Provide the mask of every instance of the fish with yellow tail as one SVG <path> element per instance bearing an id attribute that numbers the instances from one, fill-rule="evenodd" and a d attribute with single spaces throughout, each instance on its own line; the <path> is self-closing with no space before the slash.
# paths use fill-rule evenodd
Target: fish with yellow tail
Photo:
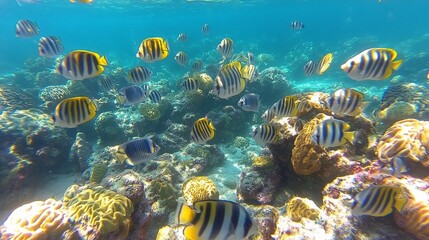
<path id="1" fill-rule="evenodd" d="M 367 103 L 363 103 L 364 94 L 354 89 L 349 88 L 347 89 L 340 89 L 336 91 L 329 97 L 327 102 L 329 107 L 333 113 L 341 116 L 344 115 L 351 116 L 353 117 L 359 115 L 364 107 Z"/>
<path id="2" fill-rule="evenodd" d="M 241 93 L 244 89 L 246 84 L 246 80 L 242 76 L 242 68 L 240 62 L 235 61 L 230 63 L 223 66 L 219 72 L 215 79 L 215 83 L 214 88 L 211 92 L 215 94 L 219 97 L 224 99 L 228 99 L 230 97 L 235 96 Z"/>
<path id="3" fill-rule="evenodd" d="M 67 54 L 61 61 L 56 70 L 64 77 L 70 80 L 82 80 L 98 76 L 104 72 L 104 66 L 108 66 L 108 62 L 105 56 L 101 56 L 97 53 L 84 50 L 76 50 Z"/>
<path id="4" fill-rule="evenodd" d="M 350 125 L 341 120 L 333 119 L 327 119 L 320 123 L 316 128 L 311 136 L 311 140 L 317 144 L 323 147 L 336 147 L 344 145 L 348 141 L 353 144 L 355 136 L 355 132 L 346 132 L 350 129 Z"/>
<path id="5" fill-rule="evenodd" d="M 190 136 L 192 142 L 194 142 L 200 144 L 204 144 L 209 140 L 213 139 L 215 134 L 215 129 L 213 123 L 206 117 L 197 120 L 193 125 Z"/>
<path id="6" fill-rule="evenodd" d="M 269 124 L 262 124 L 252 130 L 251 135 L 254 140 L 260 145 L 264 145 L 277 142 L 279 139 L 279 129 L 273 125 Z"/>
<path id="7" fill-rule="evenodd" d="M 167 41 L 160 37 L 151 37 L 153 38 L 148 38 L 143 40 L 140 45 L 137 54 L 136 52 L 136 57 L 139 58 L 145 62 L 151 63 L 153 62 L 160 61 L 164 59 L 168 56 L 170 50 L 169 49 L 169 45 Z"/>
<path id="8" fill-rule="evenodd" d="M 54 120 L 54 125 L 65 128 L 76 128 L 77 126 L 90 121 L 96 116 L 97 108 L 96 101 L 83 96 L 84 97 L 77 97 L 69 98 L 65 99 L 59 103 L 56 107 L 55 112 L 52 117 L 53 122 Z"/>
<path id="9" fill-rule="evenodd" d="M 138 163 L 147 162 L 155 157 L 158 152 L 160 148 L 156 143 L 149 138 L 137 138 L 139 139 L 134 139 L 119 145 L 110 148 L 109 150 L 117 159 L 121 164 L 125 162 L 129 165 L 133 166 Z"/>
<path id="10" fill-rule="evenodd" d="M 333 57 L 332 53 L 327 53 L 319 62 L 309 61 L 304 67 L 304 72 L 307 77 L 309 77 L 316 73 L 319 75 L 322 75 L 329 67 L 332 61 Z"/>
<path id="11" fill-rule="evenodd" d="M 183 203 L 179 203 L 175 216 L 175 221 L 177 225 L 185 226 L 183 233 L 186 239 L 195 240 L 217 240 L 240 239 L 246 239 L 257 232 L 257 226 L 253 221 L 250 215 L 244 207 L 234 202 L 222 200 L 206 200 L 204 201 L 197 201 L 191 206 L 186 205 Z"/>
<path id="12" fill-rule="evenodd" d="M 368 80 L 383 80 L 388 78 L 392 75 L 393 71 L 398 69 L 404 60 L 395 60 L 397 56 L 397 52 L 393 49 L 387 48 L 371 48 L 364 51 L 353 57 L 341 66 L 341 68 L 351 79 L 359 81 Z"/>
<path id="13" fill-rule="evenodd" d="M 354 216 L 368 215 L 378 217 L 385 216 L 391 213 L 394 208 L 401 212 L 408 199 L 405 195 L 404 191 L 401 187 L 397 186 L 379 185 L 374 185 L 364 189 L 355 196 L 352 208 L 352 212 Z"/>
<path id="14" fill-rule="evenodd" d="M 273 113 L 276 117 L 293 117 L 297 115 L 298 114 L 298 110 L 296 102 L 298 98 L 297 97 L 296 95 L 289 95 L 291 96 L 286 96 L 282 98 L 272 105 L 271 109 Z"/>

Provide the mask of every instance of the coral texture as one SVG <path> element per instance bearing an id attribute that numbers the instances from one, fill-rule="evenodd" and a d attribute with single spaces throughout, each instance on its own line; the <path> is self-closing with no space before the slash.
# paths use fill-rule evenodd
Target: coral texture
<path id="1" fill-rule="evenodd" d="M 302 218 L 306 218 L 311 220 L 315 220 L 319 219 L 321 214 L 321 210 L 318 208 L 314 202 L 306 198 L 294 197 L 287 204 L 286 208 L 287 214 L 292 220 L 297 222 L 301 221 Z"/>
<path id="2" fill-rule="evenodd" d="M 195 202 L 203 200 L 219 200 L 219 192 L 214 182 L 210 178 L 203 176 L 198 177 L 193 177 L 184 181 L 182 188 L 182 193 L 185 200 L 188 205 L 193 205 Z"/>
<path id="3" fill-rule="evenodd" d="M 410 200 L 405 206 L 401 214 L 395 214 L 395 220 L 398 225 L 399 226 L 408 232 L 414 235 L 417 239 L 421 240 L 425 240 L 429 239 L 429 203 L 422 201 L 416 201 Z"/>

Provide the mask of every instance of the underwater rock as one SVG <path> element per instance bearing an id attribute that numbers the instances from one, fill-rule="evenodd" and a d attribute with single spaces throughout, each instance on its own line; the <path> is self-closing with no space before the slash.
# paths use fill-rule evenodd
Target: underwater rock
<path id="1" fill-rule="evenodd" d="M 90 176 L 89 178 L 89 182 L 92 183 L 100 184 L 106 174 L 108 170 L 107 166 L 105 164 L 101 163 L 97 163 L 95 164 L 94 164 L 91 170 Z"/>
<path id="2" fill-rule="evenodd" d="M 282 97 L 292 93 L 287 90 L 292 88 L 291 87 L 285 75 L 279 68 L 273 67 L 269 67 L 260 72 L 256 80 L 247 86 L 247 90 L 250 92 L 256 92 L 265 98 L 261 100 L 266 104 L 271 104 L 277 101 Z"/>
<path id="3" fill-rule="evenodd" d="M 215 184 L 209 177 L 203 176 L 197 177 L 192 177 L 186 180 L 185 181 L 182 186 L 182 195 L 187 205 L 192 206 L 195 202 L 205 200 L 219 200 L 219 192 Z"/>
<path id="4" fill-rule="evenodd" d="M 96 119 L 94 125 L 95 130 L 98 135 L 99 143 L 104 146 L 111 146 L 121 144 L 127 140 L 126 135 L 123 130 L 119 125 L 116 118 L 115 114 L 112 112 L 102 112 Z"/>
<path id="5" fill-rule="evenodd" d="M 36 99 L 30 94 L 23 90 L 22 89 L 6 85 L 0 85 L 0 105 L 12 109 L 10 110 L 20 109 L 24 110 L 28 109 L 33 108 L 35 107 Z"/>
<path id="6" fill-rule="evenodd" d="M 53 85 L 58 85 L 66 83 L 66 82 L 62 76 L 61 75 L 54 72 L 48 71 L 41 71 L 36 74 L 35 84 L 39 87 L 42 88 Z"/>
<path id="7" fill-rule="evenodd" d="M 83 132 L 79 132 L 76 134 L 76 138 L 71 148 L 70 153 L 69 161 L 74 164 L 78 164 L 80 168 L 80 170 L 85 170 L 88 166 L 88 160 L 92 154 L 92 148 L 91 144 L 87 141 L 86 140 L 85 134 Z"/>
<path id="8" fill-rule="evenodd" d="M 24 205 L 14 210 L 9 216 L 2 226 L 0 226 L 0 235 L 1 239 L 14 239 L 18 240 L 33 239 L 62 239 L 62 234 L 70 227 L 70 223 L 64 209 L 62 201 L 57 201 L 53 199 L 48 199 L 45 201 L 35 201 Z"/>
<path id="9" fill-rule="evenodd" d="M 186 146 L 183 150 L 183 155 L 192 157 L 189 159 L 180 161 L 180 169 L 184 175 L 185 178 L 206 172 L 208 172 L 211 168 L 219 166 L 225 161 L 225 155 L 220 149 L 218 145 L 206 145 L 208 144 L 203 145 L 192 143 Z"/>
<path id="10" fill-rule="evenodd" d="M 170 123 L 164 133 L 156 135 L 155 141 L 160 147 L 160 153 L 173 153 L 181 150 L 189 143 L 190 135 L 190 128 L 186 125 L 175 123 Z"/>
<path id="11" fill-rule="evenodd" d="M 421 121 L 414 119 L 406 119 L 397 122 L 387 129 L 383 136 L 380 139 L 376 150 L 378 157 L 386 162 L 390 161 L 391 158 L 395 157 L 399 157 L 404 160 L 419 163 L 425 167 L 429 167 L 429 122 L 425 121 Z"/>
<path id="12" fill-rule="evenodd" d="M 215 136 L 209 143 L 228 143 L 233 141 L 236 136 L 241 135 L 247 135 L 249 127 L 249 119 L 245 116 L 247 116 L 244 111 L 231 105 L 227 105 L 221 109 L 208 112 L 206 116 L 210 119 L 216 129 L 222 129 L 222 131 L 216 131 Z"/>

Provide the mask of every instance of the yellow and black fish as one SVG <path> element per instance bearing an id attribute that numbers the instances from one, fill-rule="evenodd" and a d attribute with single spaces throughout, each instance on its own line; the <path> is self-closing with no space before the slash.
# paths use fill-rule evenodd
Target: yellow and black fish
<path id="1" fill-rule="evenodd" d="M 233 50 L 233 41 L 232 39 L 227 37 L 228 38 L 224 38 L 217 47 L 217 51 L 221 54 L 224 59 L 226 58 L 230 58 L 232 56 Z"/>
<path id="2" fill-rule="evenodd" d="M 149 81 L 153 73 L 152 72 L 152 71 L 145 67 L 141 66 L 137 66 L 129 71 L 128 78 L 131 83 L 136 84 L 145 82 Z"/>
<path id="3" fill-rule="evenodd" d="M 242 71 L 242 77 L 247 80 L 252 81 L 253 79 L 256 74 L 256 69 L 255 65 L 250 65 L 248 64 L 243 67 L 241 73 Z"/>
<path id="4" fill-rule="evenodd" d="M 194 124 L 191 131 L 190 138 L 191 136 L 191 141 L 196 143 L 203 144 L 209 140 L 213 139 L 215 133 L 215 129 L 212 122 L 207 119 L 209 118 L 205 117 L 197 120 Z"/>
<path id="5" fill-rule="evenodd" d="M 357 216 L 364 215 L 369 215 L 378 217 L 381 216 L 385 216 L 391 213 L 394 207 L 400 212 L 401 212 L 408 199 L 405 195 L 402 188 L 397 186 L 379 185 L 374 185 L 366 188 L 356 195 L 353 203 L 352 210 L 353 215 Z"/>
<path id="6" fill-rule="evenodd" d="M 162 38 L 158 37 L 151 37 L 153 38 L 148 38 L 142 41 L 139 47 L 139 49 L 136 55 L 136 56 L 144 61 L 149 63 L 162 60 L 166 58 L 168 56 L 169 52 L 169 46 L 167 41 Z"/>
<path id="7" fill-rule="evenodd" d="M 207 200 L 205 201 L 199 201 L 194 203 L 193 207 L 183 204 L 184 203 L 179 204 L 175 216 L 176 224 L 186 226 L 183 231 L 184 236 L 188 239 L 193 240 L 209 240 L 245 239 L 257 232 L 257 227 L 247 210 L 237 203 L 223 200 Z"/>
<path id="8" fill-rule="evenodd" d="M 263 124 L 253 129 L 251 133 L 252 137 L 257 143 L 261 145 L 265 145 L 269 143 L 274 143 L 278 141 L 279 137 L 279 129 L 276 127 L 270 124 Z"/>
<path id="9" fill-rule="evenodd" d="M 397 53 L 394 49 L 386 48 L 372 48 L 364 51 L 355 56 L 342 65 L 341 68 L 350 78 L 358 81 L 367 80 L 383 80 L 391 76 L 394 70 L 397 70 L 402 63 L 404 61 L 402 60 L 393 61 L 397 58 Z"/>
<path id="10" fill-rule="evenodd" d="M 291 96 L 286 96 L 282 98 L 272 105 L 271 109 L 276 117 L 292 117 L 297 115 L 298 111 L 297 104 L 296 105 L 297 97 L 298 96 L 293 95 Z"/>
<path id="11" fill-rule="evenodd" d="M 346 132 L 350 129 L 350 125 L 341 120 L 333 119 L 327 119 L 320 123 L 316 128 L 311 136 L 311 140 L 317 144 L 323 147 L 336 147 L 340 146 L 344 144 L 348 141 L 353 144 L 354 140 L 355 132 Z"/>
<path id="12" fill-rule="evenodd" d="M 187 65 L 189 61 L 189 57 L 188 56 L 185 52 L 181 51 L 179 51 L 175 56 L 175 60 L 178 64 L 182 66 L 186 66 Z"/>
<path id="13" fill-rule="evenodd" d="M 183 80 L 182 85 L 182 89 L 187 92 L 189 91 L 193 91 L 198 90 L 198 87 L 199 85 L 197 80 L 193 78 L 185 78 L 187 79 Z"/>
<path id="14" fill-rule="evenodd" d="M 72 80 L 82 80 L 95 77 L 103 73 L 104 71 L 104 66 L 109 65 L 106 59 L 103 55 L 102 57 L 97 53 L 84 50 L 77 50 L 69 53 L 64 57 L 60 63 L 57 68 L 57 72 L 66 78 Z"/>
<path id="15" fill-rule="evenodd" d="M 87 97 L 72 97 L 74 98 L 69 98 L 62 101 L 57 105 L 54 115 L 52 117 L 55 125 L 60 127 L 67 128 L 74 128 L 81 124 L 85 123 L 89 121 L 95 117 L 97 109 L 97 107 L 95 103 Z"/>
<path id="16" fill-rule="evenodd" d="M 340 89 L 336 91 L 329 97 L 328 101 L 328 105 L 332 112 L 339 115 L 356 116 L 361 113 L 363 104 L 364 94 L 356 90 L 348 88 L 349 89 Z"/>
<path id="17" fill-rule="evenodd" d="M 219 97 L 225 99 L 240 94 L 244 90 L 246 83 L 245 79 L 242 76 L 242 70 L 240 62 L 235 61 L 223 66 L 219 72 L 215 79 L 215 85 L 212 91 L 215 94 Z"/>
<path id="18" fill-rule="evenodd" d="M 197 60 L 192 64 L 192 68 L 191 66 L 193 72 L 197 72 L 201 71 L 202 67 L 202 62 L 201 60 Z"/>
<path id="19" fill-rule="evenodd" d="M 304 67 L 304 72 L 307 77 L 309 77 L 315 73 L 319 74 L 317 75 L 322 75 L 329 67 L 332 61 L 333 57 L 332 53 L 327 53 L 319 62 L 309 61 Z"/>

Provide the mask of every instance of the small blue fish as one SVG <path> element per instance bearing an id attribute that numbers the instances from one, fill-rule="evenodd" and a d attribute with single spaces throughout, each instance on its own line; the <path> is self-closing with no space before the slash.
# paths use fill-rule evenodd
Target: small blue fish
<path id="1" fill-rule="evenodd" d="M 132 166 L 137 163 L 146 162 L 154 158 L 160 149 L 158 145 L 149 138 L 138 138 L 140 139 L 135 139 L 116 146 L 109 149 L 113 153 L 120 163 L 126 163 Z"/>
<path id="2" fill-rule="evenodd" d="M 402 177 L 403 173 L 406 173 L 407 171 L 407 169 L 404 162 L 402 158 L 398 157 L 393 157 L 390 162 L 391 168 L 391 174 L 397 178 Z"/>
<path id="3" fill-rule="evenodd" d="M 248 94 L 247 94 L 240 98 L 239 102 L 238 100 L 238 105 L 243 111 L 247 111 L 258 112 L 260 107 L 260 95 L 252 93 Z"/>
<path id="4" fill-rule="evenodd" d="M 144 101 L 148 98 L 148 91 L 143 88 L 139 86 L 133 85 L 119 89 L 120 94 L 124 97 L 124 106 L 128 106 L 138 104 Z"/>

